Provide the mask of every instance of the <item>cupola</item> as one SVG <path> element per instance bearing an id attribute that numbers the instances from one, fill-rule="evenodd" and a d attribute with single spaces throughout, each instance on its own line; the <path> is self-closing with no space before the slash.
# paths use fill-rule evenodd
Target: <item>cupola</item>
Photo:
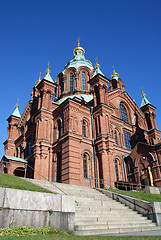
<path id="1" fill-rule="evenodd" d="M 111 74 L 111 78 L 114 79 L 118 80 L 119 75 L 116 71 L 115 73 L 114 65 L 113 67 L 113 73 Z"/>

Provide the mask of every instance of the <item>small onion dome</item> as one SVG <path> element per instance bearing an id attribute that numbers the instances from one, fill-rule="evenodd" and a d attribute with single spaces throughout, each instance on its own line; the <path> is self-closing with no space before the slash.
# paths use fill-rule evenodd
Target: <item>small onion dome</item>
<path id="1" fill-rule="evenodd" d="M 115 72 L 114 65 L 113 67 L 113 73 L 111 74 L 111 78 L 117 77 L 118 79 L 119 75 L 119 74 Z"/>
<path id="2" fill-rule="evenodd" d="M 85 51 L 84 48 L 80 47 L 80 44 L 79 39 L 81 38 L 78 38 L 77 42 L 78 40 L 78 46 L 74 48 L 73 52 L 74 54 L 78 51 L 81 51 L 84 55 Z"/>
<path id="3" fill-rule="evenodd" d="M 40 83 L 41 81 L 41 73 L 40 71 L 39 78 L 36 82 L 36 85 Z"/>
<path id="4" fill-rule="evenodd" d="M 48 67 L 46 71 L 46 73 L 51 73 L 50 68 L 49 70 L 49 66 L 50 62 L 48 62 Z"/>

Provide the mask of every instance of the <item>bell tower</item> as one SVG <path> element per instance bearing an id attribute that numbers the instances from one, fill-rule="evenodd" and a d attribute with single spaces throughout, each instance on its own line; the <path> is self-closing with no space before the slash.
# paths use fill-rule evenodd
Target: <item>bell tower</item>
<path id="1" fill-rule="evenodd" d="M 156 122 L 156 118 L 155 111 L 156 107 L 155 107 L 147 100 L 146 95 L 142 90 L 142 102 L 140 108 L 144 114 L 145 116 L 146 121 L 148 129 L 148 132 L 149 144 L 153 145 L 159 143 L 160 139 L 160 132 L 157 128 Z"/>
<path id="2" fill-rule="evenodd" d="M 19 137 L 18 126 L 17 128 L 18 124 L 19 120 L 20 120 L 21 116 L 18 109 L 19 108 L 18 101 L 17 102 L 16 106 L 15 104 L 15 109 L 11 116 L 7 119 L 8 123 L 8 132 L 7 139 L 4 143 L 5 153 L 5 155 L 14 156 L 15 150 L 15 141 L 17 137 L 18 135 Z"/>

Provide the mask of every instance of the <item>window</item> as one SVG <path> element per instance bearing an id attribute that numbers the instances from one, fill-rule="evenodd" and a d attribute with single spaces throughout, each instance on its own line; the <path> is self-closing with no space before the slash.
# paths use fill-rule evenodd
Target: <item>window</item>
<path id="1" fill-rule="evenodd" d="M 118 144 L 117 134 L 115 130 L 114 135 L 115 139 L 115 143 Z"/>
<path id="2" fill-rule="evenodd" d="M 64 90 L 64 86 L 63 77 L 60 81 L 61 92 L 62 94 Z"/>
<path id="3" fill-rule="evenodd" d="M 86 122 L 87 121 L 83 120 L 82 128 L 82 132 L 84 137 L 87 137 L 86 132 Z"/>
<path id="4" fill-rule="evenodd" d="M 115 169 L 116 177 L 116 181 L 119 181 L 118 166 L 118 162 L 116 158 L 115 160 Z"/>
<path id="5" fill-rule="evenodd" d="M 82 90 L 86 90 L 86 77 L 85 72 L 82 72 Z"/>
<path id="6" fill-rule="evenodd" d="M 124 130 L 123 132 L 124 136 L 125 147 L 129 149 L 131 149 L 130 138 L 131 138 L 130 133 Z"/>
<path id="7" fill-rule="evenodd" d="M 60 118 L 57 122 L 58 126 L 58 138 L 62 137 L 61 136 L 61 123 Z"/>
<path id="8" fill-rule="evenodd" d="M 32 144 L 30 139 L 27 143 L 27 156 L 31 154 L 32 152 Z"/>
<path id="9" fill-rule="evenodd" d="M 122 120 L 128 123 L 128 118 L 126 108 L 121 104 L 120 104 L 121 118 Z"/>
<path id="10" fill-rule="evenodd" d="M 74 76 L 73 73 L 70 73 L 70 91 L 73 91 L 73 80 Z"/>
<path id="11" fill-rule="evenodd" d="M 88 174 L 87 176 L 87 154 L 84 154 L 83 159 L 83 164 L 84 174 L 84 178 L 87 178 Z"/>

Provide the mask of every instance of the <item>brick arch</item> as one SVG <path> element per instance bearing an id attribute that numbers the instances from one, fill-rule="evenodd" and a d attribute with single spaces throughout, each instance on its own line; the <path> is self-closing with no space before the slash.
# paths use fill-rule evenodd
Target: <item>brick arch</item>
<path id="1" fill-rule="evenodd" d="M 89 149 L 85 148 L 81 151 L 81 156 L 82 156 L 86 153 L 90 156 L 90 160 L 92 157 L 92 153 Z"/>
<path id="2" fill-rule="evenodd" d="M 121 156 L 117 155 L 116 154 L 113 158 L 114 163 L 115 167 L 116 181 L 124 180 L 123 179 L 123 168 Z"/>
<path id="3" fill-rule="evenodd" d="M 83 174 L 83 178 L 86 179 L 91 179 L 92 177 L 93 170 L 92 167 L 92 154 L 90 150 L 86 148 L 82 150 L 81 155 L 82 159 L 81 157 L 82 161 L 81 162 L 83 171 L 82 172 Z"/>

